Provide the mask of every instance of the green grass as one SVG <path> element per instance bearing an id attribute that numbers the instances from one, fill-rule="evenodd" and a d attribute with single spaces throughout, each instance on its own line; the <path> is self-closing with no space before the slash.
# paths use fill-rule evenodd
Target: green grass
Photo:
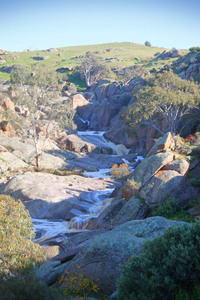
<path id="1" fill-rule="evenodd" d="M 148 47 L 139 44 L 131 43 L 112 43 L 108 44 L 104 44 L 83 46 L 68 47 L 60 48 L 56 48 L 60 51 L 51 53 L 46 50 L 34 51 L 14 52 L 10 52 L 6 55 L 1 55 L 1 57 L 5 59 L 6 63 L 0 65 L 0 69 L 5 66 L 11 66 L 15 64 L 21 64 L 29 66 L 37 61 L 32 58 L 38 56 L 48 57 L 48 58 L 38 62 L 41 64 L 46 64 L 54 70 L 61 67 L 75 67 L 80 64 L 79 56 L 84 54 L 88 51 L 97 51 L 109 49 L 112 49 L 112 52 L 106 52 L 98 55 L 102 57 L 105 60 L 111 58 L 118 58 L 122 60 L 111 63 L 107 63 L 112 67 L 119 66 L 129 66 L 139 62 L 135 59 L 137 58 L 141 61 L 147 60 L 153 58 L 156 52 L 161 52 L 165 50 L 164 48 Z M 0 71 L 0 79 L 8 80 L 10 76 L 6 73 Z M 16 58 L 14 61 L 14 56 Z"/>
<path id="2" fill-rule="evenodd" d="M 19 52 L 10 52 L 6 55 L 2 55 L 2 51 L 0 50 L 1 57 L 5 59 L 6 63 L 0 65 L 0 80 L 10 80 L 10 74 L 1 71 L 1 68 L 6 66 L 10 67 L 15 64 L 20 64 L 30 66 L 35 63 L 43 64 L 47 64 L 53 70 L 60 68 L 74 68 L 81 64 L 80 56 L 84 55 L 87 51 L 95 52 L 96 51 L 103 51 L 105 52 L 97 55 L 101 57 L 112 68 L 121 66 L 122 67 L 130 66 L 135 64 L 139 64 L 144 66 L 148 70 L 154 68 L 158 70 L 168 63 L 176 60 L 177 59 L 162 60 L 154 61 L 154 55 L 159 52 L 162 53 L 166 48 L 151 47 L 147 47 L 141 44 L 131 43 L 125 42 L 123 43 L 110 43 L 93 45 L 77 46 L 70 47 L 56 48 L 60 51 L 53 52 L 49 52 L 46 50 L 29 51 Z M 84 90 L 86 86 L 83 80 L 82 81 L 77 73 L 70 72 L 66 72 L 69 77 L 68 81 L 75 83 L 79 91 Z M 47 58 L 45 60 L 37 61 L 32 58 L 37 56 L 42 56 Z M 109 62 L 105 59 L 110 59 L 115 58 L 119 59 L 119 61 Z M 112 49 L 112 52 L 107 52 L 106 49 Z M 183 50 L 184 55 L 188 50 Z M 113 78 L 117 78 L 115 74 Z"/>

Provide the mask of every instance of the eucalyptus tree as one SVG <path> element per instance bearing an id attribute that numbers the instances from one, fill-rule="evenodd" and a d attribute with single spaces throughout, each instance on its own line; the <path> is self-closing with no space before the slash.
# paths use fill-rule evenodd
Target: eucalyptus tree
<path id="1" fill-rule="evenodd" d="M 93 53 L 88 51 L 81 59 L 81 64 L 79 68 L 80 72 L 86 83 L 87 87 L 89 87 L 103 77 L 107 76 L 111 73 L 110 69 L 107 64 L 103 62 L 102 59 Z"/>
<path id="2" fill-rule="evenodd" d="M 167 125 L 167 130 L 174 134 L 181 130 L 180 124 L 183 116 L 188 115 L 195 109 L 199 109 L 200 101 L 200 90 L 198 85 L 193 82 L 182 79 L 175 74 L 171 70 L 149 77 L 147 80 L 145 86 L 140 88 L 136 93 L 136 101 L 123 112 L 122 116 L 128 126 L 133 127 L 139 124 L 150 125 L 157 129 L 160 133 L 164 134 L 159 125 L 159 121 L 165 120 Z"/>
<path id="3" fill-rule="evenodd" d="M 23 135 L 31 137 L 34 143 L 36 155 L 36 168 L 40 169 L 40 160 L 45 148 L 45 144 L 50 132 L 50 125 L 54 120 L 63 128 L 74 128 L 73 118 L 74 116 L 74 112 L 72 108 L 71 102 L 67 101 L 63 104 L 61 98 L 61 88 L 59 82 L 59 74 L 51 70 L 45 65 L 37 65 L 32 66 L 31 68 L 18 65 L 14 66 L 11 76 L 11 92 L 12 98 L 17 105 L 21 107 L 21 109 L 26 111 L 26 116 L 23 120 L 21 128 Z M 39 129 L 42 125 L 44 134 L 42 143 L 39 143 L 40 140 Z"/>

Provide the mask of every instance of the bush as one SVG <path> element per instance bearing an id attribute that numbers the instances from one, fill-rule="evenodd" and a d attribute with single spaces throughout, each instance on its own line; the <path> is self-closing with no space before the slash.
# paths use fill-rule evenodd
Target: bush
<path id="1" fill-rule="evenodd" d="M 123 163 L 119 165 L 118 164 L 114 164 L 111 168 L 111 172 L 110 170 L 112 177 L 120 179 L 119 178 L 126 176 L 130 174 L 130 170 L 128 165 L 125 163 Z"/>
<path id="2" fill-rule="evenodd" d="M 169 229 L 164 235 L 151 241 L 147 241 L 144 246 L 144 250 L 142 254 L 133 256 L 128 263 L 128 264 L 122 267 L 122 274 L 117 284 L 119 299 L 172 299 L 179 293 L 180 289 L 184 289 L 184 291 L 189 292 L 195 288 L 195 286 L 200 284 L 200 222 L 198 222 L 193 225 L 178 227 Z"/>
<path id="3" fill-rule="evenodd" d="M 39 281 L 36 277 L 33 268 L 27 268 L 18 273 L 16 277 L 10 277 L 0 276 L 0 300 L 55 300 L 59 300 L 63 299 L 63 294 L 58 288 L 54 287 L 49 287 L 43 282 Z"/>
<path id="4" fill-rule="evenodd" d="M 189 51 L 193 53 L 199 53 L 200 51 L 200 47 L 192 47 L 188 49 L 190 50 Z"/>
<path id="5" fill-rule="evenodd" d="M 176 214 L 179 209 L 179 204 L 178 200 L 174 199 L 170 199 L 172 200 L 167 200 L 161 204 L 158 205 L 151 208 L 151 215 L 154 216 L 162 216 L 166 218 L 171 218 Z"/>
<path id="6" fill-rule="evenodd" d="M 85 273 L 83 273 L 80 275 L 79 275 L 75 272 L 71 274 L 70 275 L 68 271 L 66 277 L 62 276 L 60 282 L 58 283 L 62 284 L 64 282 L 66 285 L 64 289 L 65 296 L 69 297 L 74 295 L 75 299 L 81 296 L 85 299 L 86 298 L 90 296 L 96 296 L 99 290 L 98 284 L 88 278 L 87 277 Z"/>
<path id="7" fill-rule="evenodd" d="M 44 258 L 40 250 L 40 246 L 37 244 L 35 244 L 30 240 L 35 237 L 34 228 L 30 218 L 29 212 L 25 210 L 24 206 L 20 200 L 15 200 L 9 196 L 5 195 L 0 195 L 0 247 L 1 251 L 0 260 L 0 274 L 9 273 L 13 273 L 20 270 L 22 268 L 41 262 Z"/>
<path id="8" fill-rule="evenodd" d="M 151 47 L 151 43 L 149 41 L 145 41 L 144 45 L 145 43 L 145 46 L 150 47 Z"/>

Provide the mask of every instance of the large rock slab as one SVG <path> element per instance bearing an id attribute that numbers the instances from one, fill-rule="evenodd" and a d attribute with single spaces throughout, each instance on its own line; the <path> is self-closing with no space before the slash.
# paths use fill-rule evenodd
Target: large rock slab
<path id="1" fill-rule="evenodd" d="M 147 240 L 162 236 L 169 227 L 182 226 L 188 223 L 167 220 L 167 219 L 160 217 L 147 218 L 149 219 L 131 221 L 116 227 L 112 230 L 95 237 L 92 241 L 69 262 L 67 263 L 64 276 L 69 276 L 70 277 L 76 272 L 78 278 L 82 274 L 92 281 L 96 282 L 101 292 L 105 295 L 110 295 L 116 290 L 116 281 L 120 275 L 120 264 L 126 263 L 132 255 L 141 253 L 143 249 L 143 243 Z M 65 286 L 66 282 L 64 281 L 62 285 Z"/>
<path id="2" fill-rule="evenodd" d="M 7 151 L 7 149 L 0 145 L 0 172 L 5 172 L 9 170 L 17 170 L 25 168 L 29 167 L 28 166 L 28 164 L 27 164 L 22 160 L 16 156 L 11 153 Z"/>
<path id="3" fill-rule="evenodd" d="M 139 195 L 145 199 L 145 203 L 149 205 L 159 204 L 160 203 L 166 199 L 174 189 L 175 189 L 180 185 L 184 178 L 181 174 L 175 171 L 171 170 L 167 171 L 162 171 L 158 172 L 155 176 L 151 178 L 147 184 L 142 187 L 139 193 Z"/>
<path id="4" fill-rule="evenodd" d="M 141 197 L 145 199 L 146 204 L 151 205 L 160 203 L 166 199 L 168 195 L 180 185 L 184 179 L 187 172 L 189 168 L 189 164 L 186 160 L 182 159 L 178 159 L 170 163 L 163 168 L 158 172 L 144 185 L 142 187 L 139 193 Z"/>
<path id="5" fill-rule="evenodd" d="M 164 153 L 159 153 L 155 155 L 150 156 L 143 160 L 137 167 L 134 171 L 131 177 L 133 179 L 137 182 L 142 184 L 143 185 L 147 182 L 161 169 L 166 165 L 167 165 L 173 161 L 174 159 L 174 154 L 173 154 L 170 152 L 166 152 Z"/>
<path id="6" fill-rule="evenodd" d="M 190 165 L 189 165 L 188 161 L 187 161 L 184 159 L 178 159 L 174 161 L 164 167 L 163 170 L 173 170 L 181 174 L 181 175 L 185 175 L 188 170 Z"/>
<path id="7" fill-rule="evenodd" d="M 0 136 L 0 145 L 2 145 L 8 151 L 15 156 L 19 159 L 24 161 L 26 164 L 35 165 L 35 147 L 30 144 L 28 144 L 21 142 L 18 138 L 10 137 Z M 53 150 L 52 151 L 53 154 L 45 152 L 43 154 L 41 158 L 40 164 L 41 168 L 53 168 L 55 169 L 64 168 L 68 165 L 67 160 L 68 159 L 72 159 L 76 157 L 77 156 L 73 154 L 68 151 L 66 151 L 62 156 L 59 151 Z"/>
<path id="8" fill-rule="evenodd" d="M 21 199 L 24 203 L 25 207 L 29 210 L 31 217 L 36 218 L 60 218 L 69 220 L 78 214 L 87 213 L 89 208 L 87 196 L 85 198 L 85 202 L 82 196 L 86 192 L 104 190 L 114 183 L 110 180 L 103 180 L 88 178 L 76 175 L 66 176 L 57 176 L 52 174 L 28 172 L 13 178 L 5 184 L 2 184 L 0 188 L 0 193 L 10 195 L 16 199 Z"/>
<path id="9" fill-rule="evenodd" d="M 144 219 L 147 215 L 149 209 L 148 209 L 147 205 L 142 202 L 142 201 L 135 197 L 132 197 L 129 201 L 125 203 L 125 204 L 116 216 L 112 221 L 112 225 L 113 227 L 119 225 L 120 225 L 128 221 L 135 220 L 139 220 Z"/>

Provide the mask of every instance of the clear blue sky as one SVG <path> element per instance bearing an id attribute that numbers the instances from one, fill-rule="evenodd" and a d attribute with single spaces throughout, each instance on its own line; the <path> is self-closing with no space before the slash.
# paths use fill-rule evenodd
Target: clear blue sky
<path id="1" fill-rule="evenodd" d="M 0 7 L 0 49 L 12 51 L 22 51 L 28 48 L 32 50 L 37 50 L 46 49 L 52 47 L 58 47 L 82 45 L 97 44 L 111 42 L 132 42 L 144 44 L 146 40 L 150 41 L 153 46 L 159 46 L 169 48 L 176 47 L 174 48 L 185 49 L 194 46 L 200 46 L 200 0 L 124 0 L 60 0 L 6 0 L 1 2 Z"/>

